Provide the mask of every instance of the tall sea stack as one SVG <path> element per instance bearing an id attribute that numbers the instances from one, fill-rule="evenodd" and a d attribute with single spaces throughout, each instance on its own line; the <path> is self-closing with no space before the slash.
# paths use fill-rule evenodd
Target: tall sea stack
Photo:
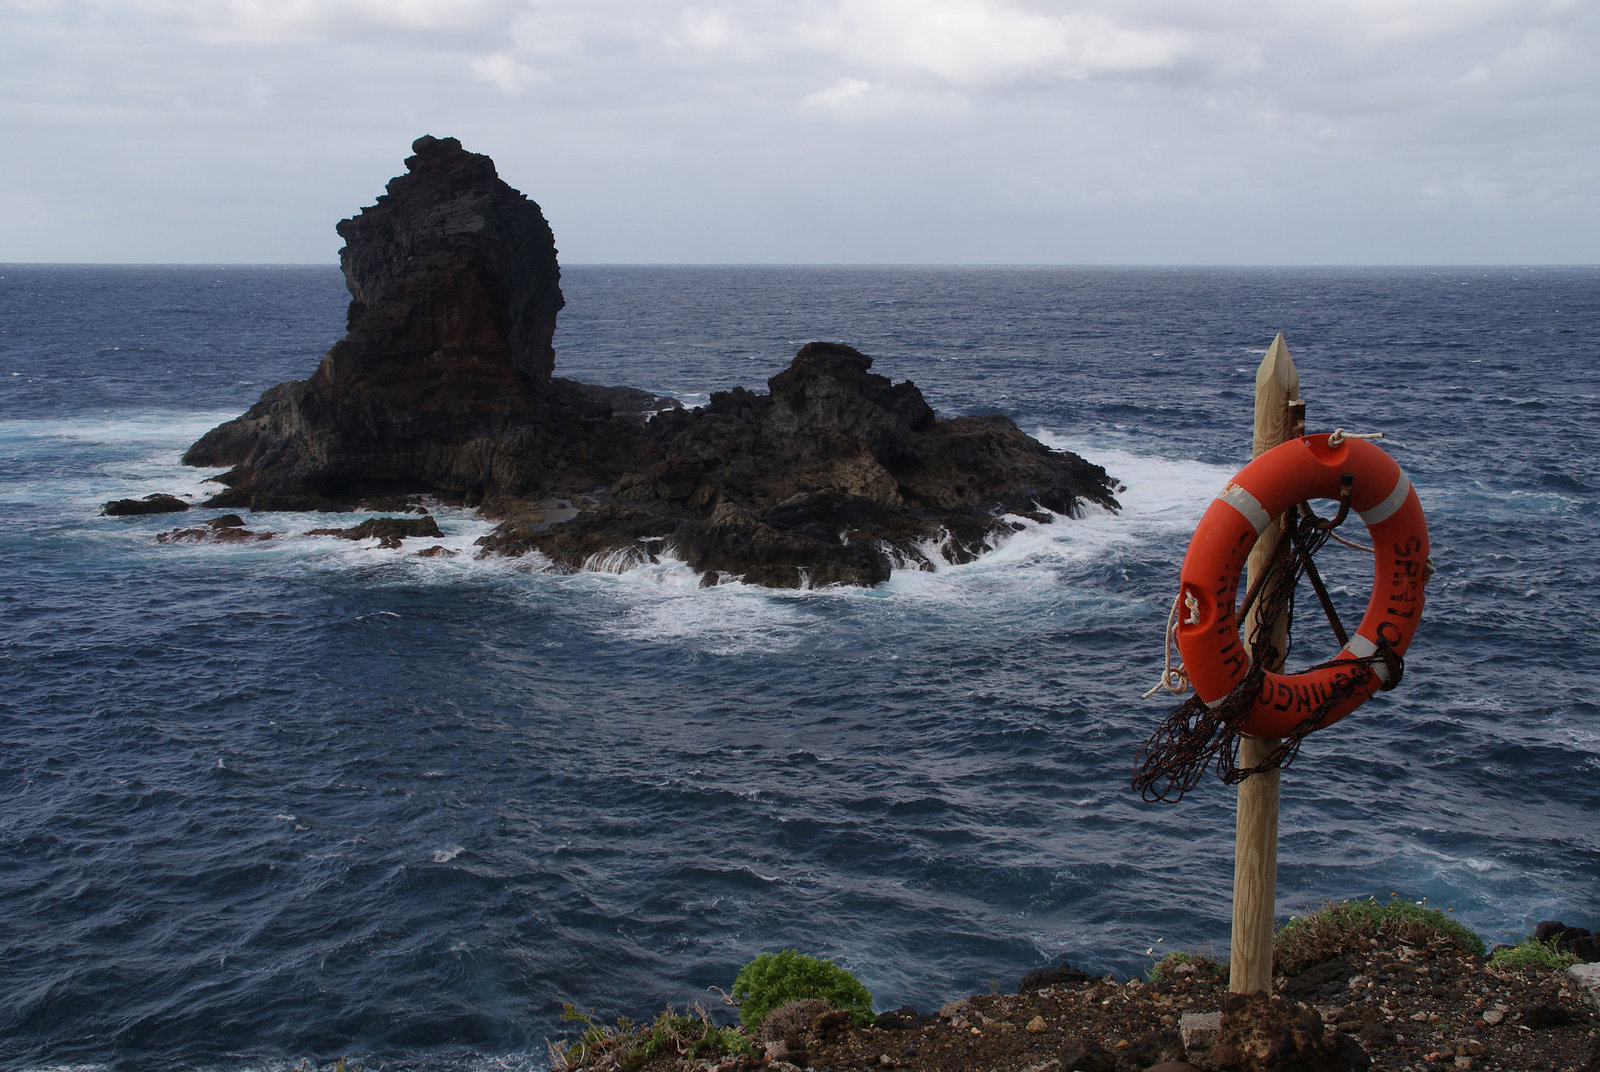
<path id="1" fill-rule="evenodd" d="M 553 234 L 538 205 L 501 180 L 490 157 L 465 151 L 457 139 L 425 136 L 414 142 L 406 173 L 390 181 L 376 204 L 339 223 L 341 266 L 351 295 L 346 336 L 332 347 L 310 378 L 272 387 L 246 414 L 207 433 L 183 457 L 188 465 L 233 467 L 220 479 L 229 486 L 210 505 L 262 509 L 339 507 L 389 493 L 427 493 L 470 501 L 497 495 L 519 496 L 547 490 L 547 470 L 561 471 L 567 448 L 596 422 L 609 423 L 616 408 L 645 407 L 651 400 L 641 392 L 601 392 L 552 380 L 556 318 L 563 305 Z M 620 436 L 636 435 L 638 420 L 630 420 Z M 573 485 L 588 486 L 589 475 L 574 473 Z"/>
<path id="2" fill-rule="evenodd" d="M 339 255 L 352 300 L 348 314 L 348 337 L 329 355 L 341 366 L 381 384 L 401 368 L 469 362 L 495 368 L 508 368 L 548 382 L 554 365 L 553 339 L 557 314 L 564 304 L 553 234 L 538 205 L 499 179 L 490 157 L 464 151 L 458 139 L 424 136 L 414 141 L 407 174 L 391 180 L 375 204 L 336 226 L 346 244 Z"/>

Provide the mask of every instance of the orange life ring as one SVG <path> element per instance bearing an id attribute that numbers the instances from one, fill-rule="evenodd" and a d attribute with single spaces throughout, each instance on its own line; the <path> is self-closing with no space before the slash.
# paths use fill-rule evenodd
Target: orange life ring
<path id="1" fill-rule="evenodd" d="M 1373 590 L 1357 632 L 1332 660 L 1297 674 L 1266 672 L 1242 734 L 1253 737 L 1283 737 L 1311 716 L 1336 685 L 1360 671 L 1354 695 L 1334 706 L 1315 728 L 1322 728 L 1344 717 L 1389 682 L 1388 666 L 1377 660 L 1364 669 L 1357 660 L 1377 653 L 1380 639 L 1397 655 L 1404 653 L 1413 638 L 1422 611 L 1429 541 L 1420 501 L 1406 474 L 1388 454 L 1364 440 L 1318 435 L 1305 436 L 1264 452 L 1238 473 L 1206 510 L 1191 540 L 1182 565 L 1176 642 L 1187 676 L 1202 701 L 1214 708 L 1249 674 L 1250 654 L 1241 638 L 1236 608 L 1241 572 L 1258 537 L 1274 519 L 1301 502 L 1316 498 L 1339 499 L 1342 475 L 1351 474 L 1350 508 L 1363 519 L 1371 535 L 1375 558 Z"/>

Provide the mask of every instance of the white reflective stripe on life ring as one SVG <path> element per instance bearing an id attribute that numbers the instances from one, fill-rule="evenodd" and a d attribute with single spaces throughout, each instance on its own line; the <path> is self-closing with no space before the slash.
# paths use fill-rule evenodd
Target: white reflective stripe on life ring
<path id="1" fill-rule="evenodd" d="M 1365 511 L 1359 512 L 1365 524 L 1370 528 L 1388 520 L 1405 502 L 1411 487 L 1409 479 L 1403 470 L 1400 470 L 1395 487 L 1383 501 Z"/>
<path id="2" fill-rule="evenodd" d="M 1376 643 L 1364 636 L 1358 633 L 1345 646 L 1344 651 L 1355 658 L 1362 659 L 1369 658 L 1375 654 L 1378 649 Z M 1371 672 L 1384 684 L 1389 684 L 1389 670 L 1387 664 L 1382 660 L 1376 660 L 1370 664 Z"/>
<path id="3" fill-rule="evenodd" d="M 1250 492 L 1238 484 L 1230 482 L 1218 497 L 1220 501 L 1224 502 L 1238 511 L 1253 526 L 1258 538 L 1271 523 L 1273 519 L 1258 499 Z"/>

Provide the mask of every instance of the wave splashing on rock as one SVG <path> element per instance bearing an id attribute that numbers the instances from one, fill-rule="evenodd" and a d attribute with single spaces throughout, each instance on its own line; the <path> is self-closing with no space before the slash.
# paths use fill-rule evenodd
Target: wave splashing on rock
<path id="1" fill-rule="evenodd" d="M 842 343 L 808 343 L 760 394 L 736 387 L 694 411 L 636 388 L 591 386 L 553 376 L 555 319 L 563 304 L 553 235 L 538 205 L 501 181 L 489 157 L 465 151 L 455 139 L 424 136 L 376 204 L 340 223 L 341 264 L 351 296 L 346 333 L 308 379 L 273 386 L 247 413 L 208 432 L 183 456 L 186 464 L 229 468 L 209 506 L 261 510 L 346 509 L 371 499 L 420 494 L 480 507 L 503 522 L 481 542 L 486 553 L 546 555 L 555 568 L 575 570 L 672 555 L 713 584 L 726 577 L 772 587 L 879 584 L 900 563 L 933 569 L 932 546 L 945 562 L 968 562 L 1014 531 L 1020 517 L 1042 522 L 1076 515 L 1085 501 L 1115 510 L 1110 477 L 1073 453 L 1048 449 L 1001 415 L 938 418 L 915 385 L 872 373 L 872 358 Z M 554 518 L 544 506 L 553 497 L 577 507 Z"/>

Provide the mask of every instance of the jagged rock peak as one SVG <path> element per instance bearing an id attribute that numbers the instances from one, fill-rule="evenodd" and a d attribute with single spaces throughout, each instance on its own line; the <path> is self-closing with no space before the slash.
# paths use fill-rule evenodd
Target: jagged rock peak
<path id="1" fill-rule="evenodd" d="M 484 161 L 492 168 L 492 162 L 487 156 L 465 152 L 458 138 L 452 137 L 437 138 L 425 133 L 412 143 L 413 156 L 406 158 L 404 162 L 409 171 L 416 171 L 420 166 L 435 162 L 464 158 Z"/>
<path id="2" fill-rule="evenodd" d="M 189 464 L 234 467 L 224 479 L 230 489 L 212 500 L 224 505 L 286 508 L 343 504 L 391 489 L 461 496 L 520 493 L 545 482 L 544 469 L 556 464 L 576 406 L 605 411 L 591 415 L 603 421 L 611 411 L 604 402 L 554 380 L 552 341 L 563 300 L 553 234 L 538 205 L 502 181 L 489 157 L 465 151 L 456 138 L 417 138 L 405 173 L 392 179 L 375 203 L 336 225 L 346 244 L 339 255 L 351 301 L 345 337 L 334 344 L 308 379 L 271 387 L 246 414 L 207 433 L 184 457 Z"/>
<path id="3" fill-rule="evenodd" d="M 869 445 L 882 461 L 891 462 L 903 452 L 901 448 L 909 432 L 926 430 L 934 419 L 934 412 L 911 381 L 893 384 L 889 379 L 869 371 L 874 359 L 845 344 L 813 341 L 800 349 L 789 367 L 768 380 L 771 397 L 779 406 L 774 416 L 780 429 L 788 435 L 803 431 L 812 436 L 833 433 L 858 439 Z"/>
<path id="4" fill-rule="evenodd" d="M 393 178 L 375 204 L 336 225 L 346 244 L 339 255 L 352 301 L 348 316 L 349 339 L 331 375 L 442 355 L 508 365 L 541 381 L 550 379 L 554 364 L 553 340 L 557 313 L 563 306 L 554 236 L 538 205 L 500 179 L 490 157 L 464 150 L 457 138 L 425 135 L 414 141 L 405 174 Z"/>

